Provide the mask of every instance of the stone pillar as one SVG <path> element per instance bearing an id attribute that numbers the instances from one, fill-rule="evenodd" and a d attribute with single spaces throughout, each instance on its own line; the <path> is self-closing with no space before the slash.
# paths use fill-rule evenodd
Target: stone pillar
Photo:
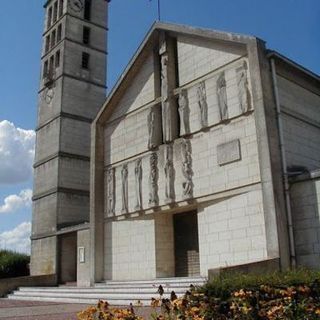
<path id="1" fill-rule="evenodd" d="M 164 143 L 170 142 L 178 137 L 178 125 L 177 99 L 173 95 L 173 91 L 176 87 L 177 83 L 176 75 L 175 58 L 175 44 L 173 38 L 168 37 L 164 32 L 160 34 L 159 41 L 159 52 L 161 64 L 161 85 L 162 117 L 163 139 Z"/>

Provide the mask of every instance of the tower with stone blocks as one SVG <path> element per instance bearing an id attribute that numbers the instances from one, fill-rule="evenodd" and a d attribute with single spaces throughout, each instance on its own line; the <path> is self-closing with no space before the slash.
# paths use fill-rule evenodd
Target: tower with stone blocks
<path id="1" fill-rule="evenodd" d="M 43 37 L 43 45 L 41 59 L 41 75 L 38 99 L 38 110 L 36 148 L 34 168 L 34 177 L 31 268 L 31 275 L 50 274 L 58 274 L 61 270 L 61 247 L 65 252 L 65 256 L 76 255 L 76 239 L 73 235 L 89 221 L 90 139 L 90 126 L 105 99 L 106 90 L 107 22 L 108 2 L 104 0 L 49 0 L 44 4 L 45 12 L 45 23 Z"/>

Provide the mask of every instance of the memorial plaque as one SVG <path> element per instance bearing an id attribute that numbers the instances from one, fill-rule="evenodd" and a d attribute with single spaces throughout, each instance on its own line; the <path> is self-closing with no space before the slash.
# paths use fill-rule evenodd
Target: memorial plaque
<path id="1" fill-rule="evenodd" d="M 217 146 L 217 157 L 218 163 L 220 166 L 225 165 L 232 162 L 241 160 L 241 158 L 240 141 L 237 139 Z"/>

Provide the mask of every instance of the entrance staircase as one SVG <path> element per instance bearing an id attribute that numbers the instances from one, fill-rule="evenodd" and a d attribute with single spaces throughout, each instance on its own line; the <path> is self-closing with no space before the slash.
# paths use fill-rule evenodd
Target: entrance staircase
<path id="1" fill-rule="evenodd" d="M 151 298 L 159 298 L 157 291 L 160 285 L 164 288 L 164 298 L 169 298 L 173 290 L 178 297 L 183 295 L 189 289 L 191 284 L 196 287 L 205 284 L 205 279 L 198 277 L 193 278 L 165 278 L 153 280 L 137 281 L 109 281 L 102 283 L 98 283 L 91 287 L 62 286 L 56 287 L 22 287 L 8 295 L 8 299 L 35 301 L 41 301 L 65 303 L 95 304 L 100 300 L 108 301 L 109 304 L 115 306 L 127 306 L 131 304 L 136 305 L 150 306 Z"/>

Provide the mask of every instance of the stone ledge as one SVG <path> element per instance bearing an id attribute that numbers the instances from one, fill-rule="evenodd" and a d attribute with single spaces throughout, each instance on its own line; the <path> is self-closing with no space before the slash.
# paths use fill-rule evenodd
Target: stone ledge
<path id="1" fill-rule="evenodd" d="M 208 270 L 208 277 L 209 281 L 216 277 L 220 275 L 231 273 L 243 273 L 264 274 L 270 272 L 280 271 L 280 260 L 279 258 L 275 258 L 273 259 L 269 259 L 250 263 L 237 265 L 233 266 L 216 268 Z"/>
<path id="2" fill-rule="evenodd" d="M 10 278 L 0 279 L 0 297 L 3 297 L 10 292 L 18 288 L 18 287 L 43 286 L 53 286 L 57 285 L 58 281 L 57 276 L 56 274 L 52 274 L 48 275 L 30 276 L 22 277 Z"/>

